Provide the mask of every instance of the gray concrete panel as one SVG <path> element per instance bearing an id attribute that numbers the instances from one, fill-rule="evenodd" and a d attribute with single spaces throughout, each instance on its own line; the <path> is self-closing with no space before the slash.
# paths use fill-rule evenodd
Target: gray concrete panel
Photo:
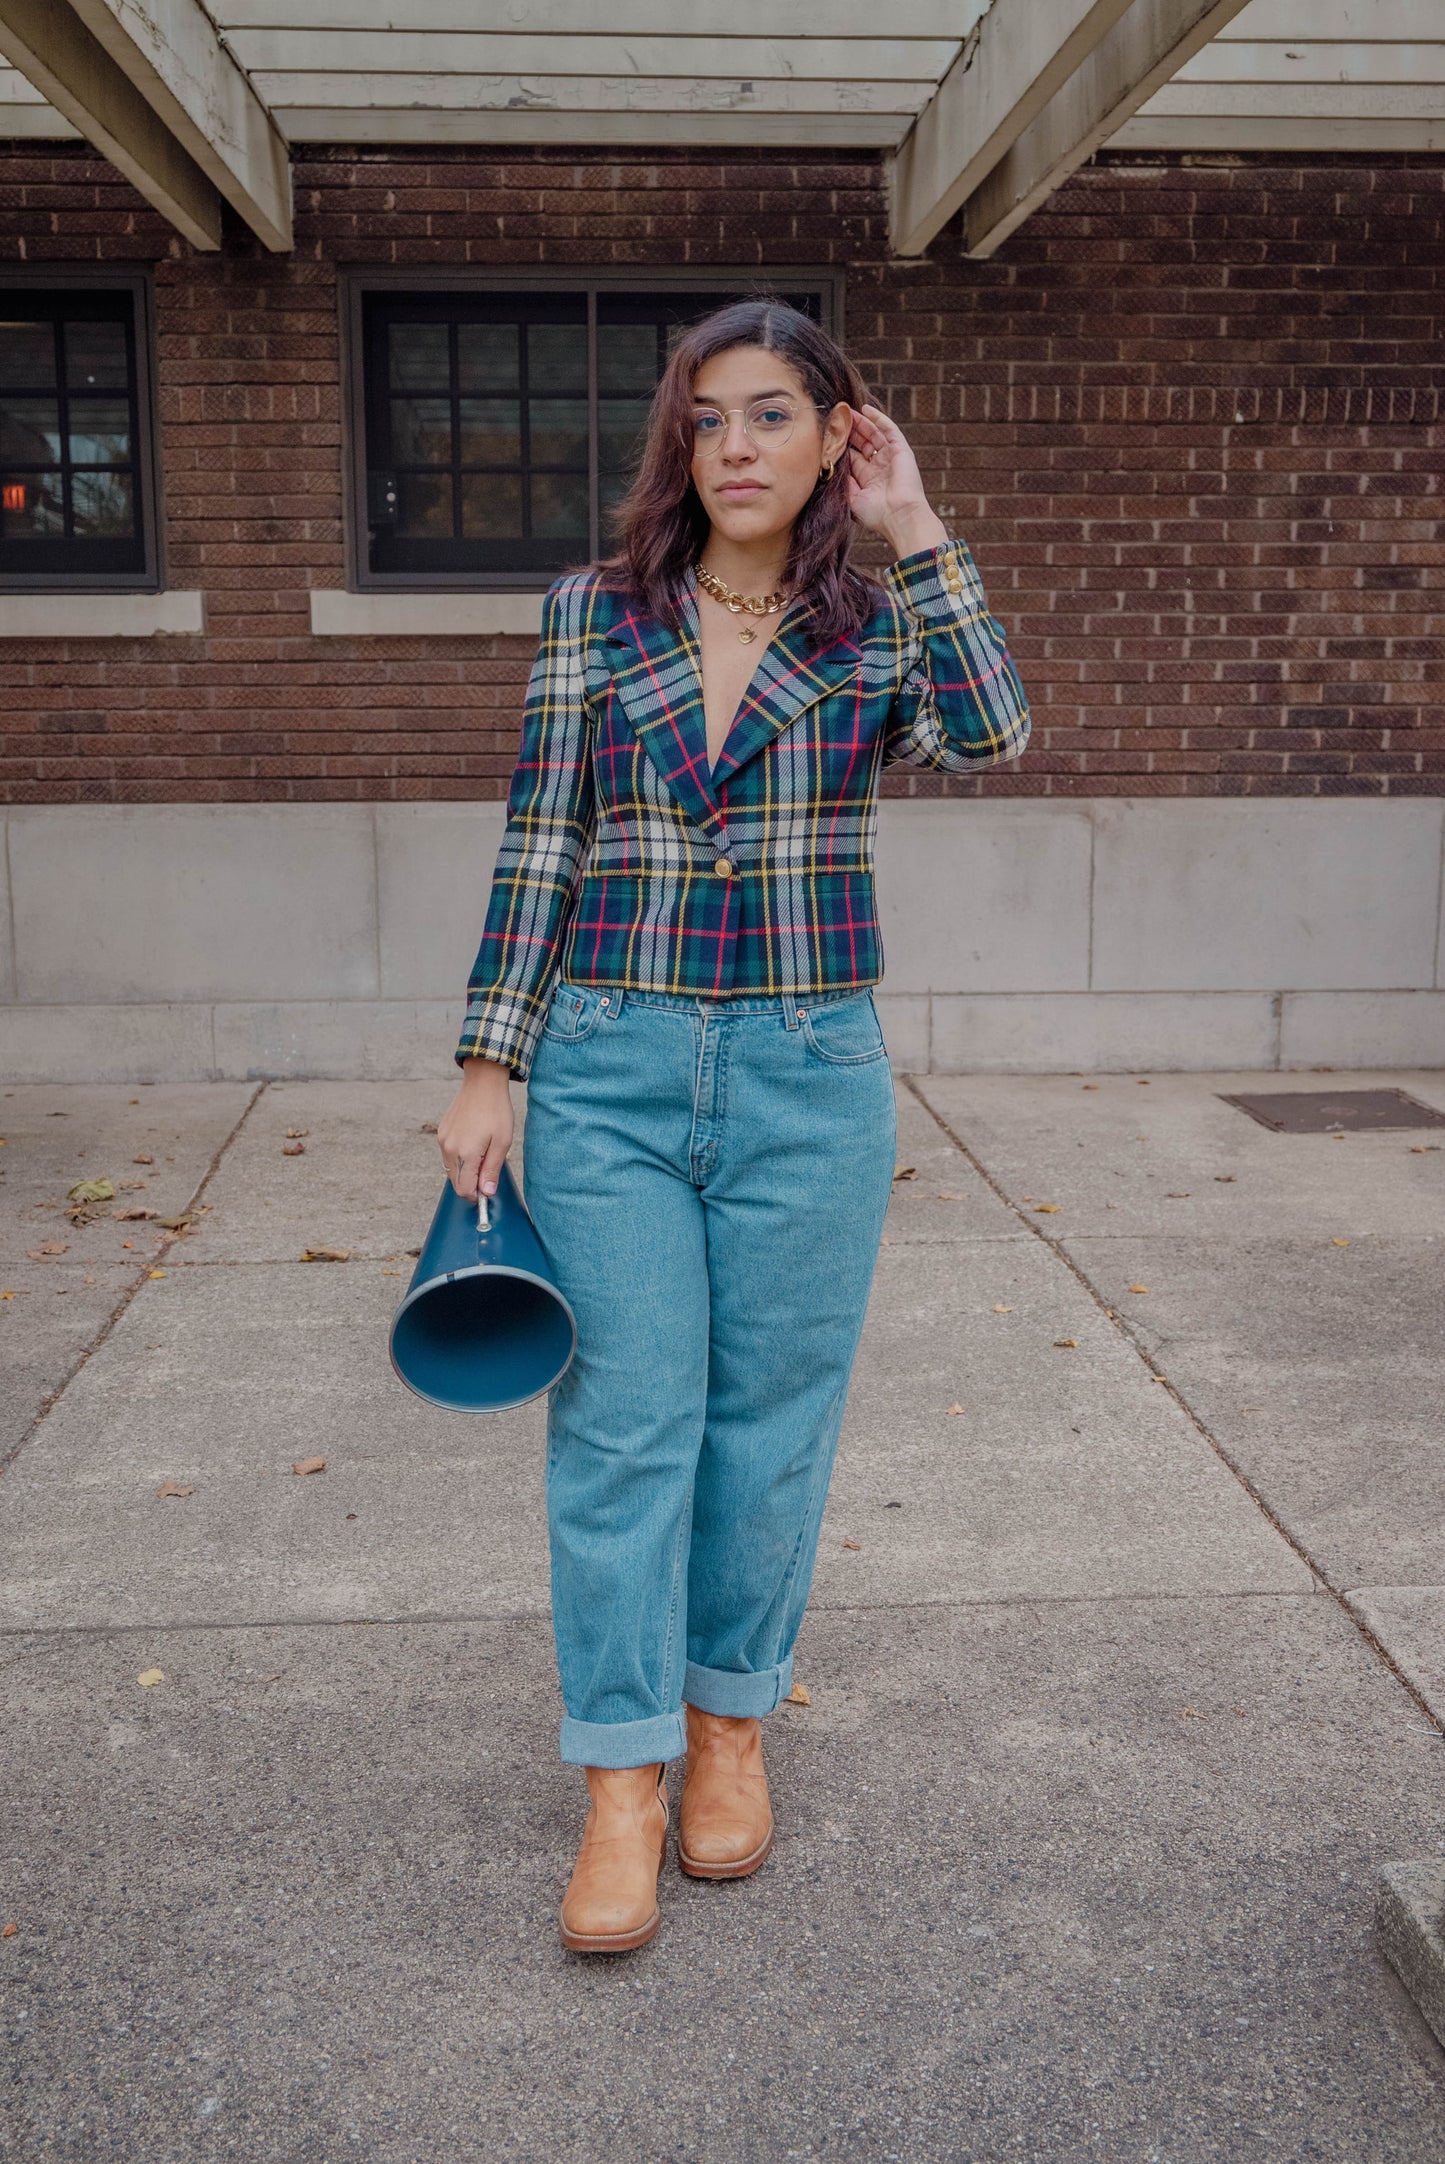
<path id="1" fill-rule="evenodd" d="M 163 1081 L 175 1083 L 211 1081 L 216 1075 L 212 1011 L 209 1003 L 179 1000 L 155 1003 L 49 1003 L 7 1006 L 0 1013 L 0 1081 L 17 1084 Z"/>
<path id="2" fill-rule="evenodd" d="M 1436 801 L 1210 799 L 1164 803 L 1122 798 L 1096 802 L 1091 986 L 1097 990 L 1294 990 L 1422 987 L 1434 982 L 1442 840 L 1442 804 Z"/>
<path id="3" fill-rule="evenodd" d="M 1276 1135 L 1223 1097 L 1272 1089 L 1401 1087 L 1428 1104 L 1445 1111 L 1445 1074 L 1370 1070 L 1318 1078 L 1224 1071 L 1211 1075 L 1100 1076 L 1091 1088 L 1081 1076 L 931 1076 L 915 1078 L 919 1092 L 1029 1217 L 1054 1236 L 1154 1234 L 1195 1239 L 1358 1236 L 1420 1238 L 1445 1234 L 1445 1150 L 1433 1149 L 1436 1132 L 1400 1130 L 1350 1134 L 1340 1143 L 1325 1135 Z M 1057 1213 L 1041 1218 L 1035 1205 L 1057 1204 Z"/>
<path id="4" fill-rule="evenodd" d="M 1041 1243 L 1001 1241 L 900 1247 L 881 1251 L 820 1544 L 815 1599 L 826 1605 L 961 1601 L 1048 1593 L 1085 1596 L 1172 1591 L 1308 1591 L 1314 1579 L 1168 1394 L 1154 1384 L 1131 1346 Z"/>
<path id="5" fill-rule="evenodd" d="M 558 1702 L 545 1623 L 44 1636 L 10 1642 L 0 1682 L 7 1746 L 9 2133 L 24 2157 L 331 2159 L 762 2164 L 793 2156 L 920 2164 L 1078 2164 L 1082 2158 L 1221 2164 L 1246 2156 L 1427 2164 L 1445 2142 L 1440 2051 L 1375 1946 L 1371 1897 L 1381 1863 L 1439 1849 L 1438 1749 L 1411 1733 L 1413 1709 L 1328 1601 L 1264 1599 L 1020 1605 L 814 1618 L 799 1648 L 813 1706 L 782 1709 L 767 1728 L 779 1843 L 758 1877 L 726 1887 L 663 1876 L 661 1934 L 636 1958 L 590 1963 L 560 1951 L 554 1924 L 585 1805 L 580 1775 L 554 1763 Z"/>
<path id="6" fill-rule="evenodd" d="M 1327 1238 L 1270 1241 L 1100 1240 L 1083 1237 L 1067 1241 L 1068 1252 L 1255 1485 L 1268 1506 L 1337 1586 L 1445 1584 L 1445 1241 L 1405 1243 L 1365 1237 L 1339 1249 Z"/>
<path id="7" fill-rule="evenodd" d="M 1086 993 L 933 996 L 930 1070 L 939 1073 L 1053 1073 L 1061 1070 L 1108 1071 L 1128 1068 L 1195 1069 L 1217 1059 L 1221 1065 L 1266 1068 L 1275 1065 L 1278 1027 L 1274 1001 L 1265 993 Z"/>
<path id="8" fill-rule="evenodd" d="M 1280 1064 L 1287 1067 L 1307 1067 L 1326 1062 L 1342 1067 L 1380 1063 L 1382 1056 L 1395 1065 L 1445 1066 L 1445 991 L 1418 990 L 1362 992 L 1323 991 L 1286 994 L 1281 1005 Z"/>
<path id="9" fill-rule="evenodd" d="M 0 1468 L 23 1440 L 47 1398 L 61 1387 L 136 1281 L 139 1266 L 97 1266 L 94 1270 L 72 1267 L 63 1259 L 42 1266 L 26 1262 L 21 1268 L 7 1258 L 0 1261 L 0 1372 L 5 1380 L 0 1396 Z"/>
<path id="10" fill-rule="evenodd" d="M 877 890 L 888 981 L 892 991 L 1045 991 L 1085 988 L 1089 983 L 1091 808 L 1025 804 L 888 799 L 880 801 L 876 848 Z"/>
<path id="11" fill-rule="evenodd" d="M 116 1219 L 115 1208 L 152 1208 L 162 1217 L 183 1212 L 254 1095 L 254 1086 L 168 1083 L 127 1088 L 96 1083 L 75 1085 L 12 1085 L 0 1093 L 0 1255 L 15 1284 L 33 1284 L 49 1265 L 31 1260 L 28 1252 L 52 1240 L 64 1240 L 66 1266 L 126 1265 L 164 1244 L 153 1221 Z M 88 1222 L 74 1225 L 66 1215 L 68 1189 L 77 1182 L 106 1178 L 116 1187 L 116 1197 Z"/>
<path id="12" fill-rule="evenodd" d="M 8 814 L 18 997 L 29 1002 L 376 997 L 379 990 L 374 846 L 371 825 L 350 807 L 309 804 L 242 806 L 168 805 L 160 818 L 150 806 L 28 807 Z"/>
<path id="13" fill-rule="evenodd" d="M 1435 1585 L 1372 1585 L 1356 1588 L 1347 1595 L 1350 1606 L 1377 1637 L 1392 1660 L 1430 1705 L 1437 1719 L 1445 1729 L 1445 1573 Z"/>
<path id="14" fill-rule="evenodd" d="M 215 1072 L 225 1076 L 330 1077 L 380 1081 L 458 1072 L 454 1059 L 466 1008 L 461 995 L 451 1001 L 335 1000 L 261 1002 L 253 1004 L 221 1002 L 214 1007 Z"/>
<path id="15" fill-rule="evenodd" d="M 381 996 L 387 1000 L 462 999 L 481 936 L 496 857 L 506 823 L 505 803 L 377 804 L 371 808 L 376 833 Z"/>

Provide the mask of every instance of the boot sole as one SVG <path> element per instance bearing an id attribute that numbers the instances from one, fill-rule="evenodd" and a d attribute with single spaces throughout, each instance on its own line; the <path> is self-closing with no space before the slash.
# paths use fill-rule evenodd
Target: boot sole
<path id="1" fill-rule="evenodd" d="M 723 1880 L 743 1878 L 757 1871 L 773 1849 L 775 1837 L 775 1827 L 770 1827 L 766 1840 L 750 1855 L 738 1861 L 729 1863 L 713 1863 L 689 1857 L 679 1841 L 677 1854 L 679 1866 L 683 1873 L 694 1878 Z"/>
<path id="2" fill-rule="evenodd" d="M 589 1935 L 572 1932 L 559 1917 L 559 1931 L 562 1943 L 568 1950 L 586 1953 L 618 1953 L 632 1950 L 650 1942 L 660 1927 L 660 1908 L 655 1908 L 648 1922 L 630 1932 L 607 1935 Z"/>

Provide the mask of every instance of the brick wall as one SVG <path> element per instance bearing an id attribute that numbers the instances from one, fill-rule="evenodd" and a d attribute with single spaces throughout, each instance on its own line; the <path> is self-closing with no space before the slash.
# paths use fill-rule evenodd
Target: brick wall
<path id="1" fill-rule="evenodd" d="M 890 795 L 1445 794 L 1441 497 L 1445 158 L 1102 159 L 1074 179 L 987 264 L 966 261 L 951 228 L 921 262 L 889 261 L 879 163 L 872 154 L 714 157 L 322 151 L 297 158 L 295 255 L 270 256 L 236 223 L 219 258 L 191 251 L 104 162 L 82 147 L 0 146 L 0 248 L 15 262 L 155 262 L 168 583 L 207 590 L 209 637 L 0 643 L 7 688 L 0 798 L 17 803 L 502 797 L 512 766 L 529 643 L 513 639 L 312 639 L 307 590 L 343 584 L 336 266 L 343 263 L 847 266 L 847 343 L 917 447 L 940 512 L 972 542 L 1034 701 L 1035 735 L 1025 762 L 968 781 L 890 774 Z"/>

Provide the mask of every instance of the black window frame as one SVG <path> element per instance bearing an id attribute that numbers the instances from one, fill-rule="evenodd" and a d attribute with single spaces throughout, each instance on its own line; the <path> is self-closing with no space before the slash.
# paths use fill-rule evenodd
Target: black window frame
<path id="1" fill-rule="evenodd" d="M 372 295 L 484 296 L 489 293 L 559 295 L 584 298 L 588 332 L 588 422 L 589 536 L 594 556 L 600 543 L 596 301 L 603 294 L 717 293 L 718 299 L 769 292 L 806 293 L 817 297 L 819 320 L 835 337 L 842 337 L 843 273 L 835 267 L 779 266 L 775 271 L 740 265 L 699 269 L 653 270 L 640 267 L 602 270 L 577 265 L 543 271 L 469 266 L 409 270 L 393 266 L 346 268 L 340 278 L 344 452 L 343 492 L 347 590 L 357 592 L 543 592 L 572 558 L 562 557 L 555 569 L 481 570 L 373 570 L 371 563 L 370 532 L 372 481 L 369 461 L 368 399 L 381 396 L 380 385 L 366 376 L 367 301 Z"/>
<path id="2" fill-rule="evenodd" d="M 0 554 L 0 592 L 157 592 L 165 590 L 162 505 L 158 460 L 158 420 L 156 406 L 154 279 L 147 268 L 118 269 L 38 263 L 24 266 L 6 265 L 0 272 L 0 288 L 18 299 L 35 292 L 66 296 L 90 294 L 130 295 L 129 346 L 134 378 L 130 386 L 134 498 L 139 526 L 136 563 L 122 569 L 105 569 L 76 555 L 69 563 L 32 572 L 6 567 Z M 73 551 L 86 547 L 72 536 L 67 538 Z"/>

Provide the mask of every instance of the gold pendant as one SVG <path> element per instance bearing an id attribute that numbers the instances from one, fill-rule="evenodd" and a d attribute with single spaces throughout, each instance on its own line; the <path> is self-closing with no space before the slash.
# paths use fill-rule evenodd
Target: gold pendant
<path id="1" fill-rule="evenodd" d="M 756 637 L 756 632 L 750 628 L 741 630 L 738 634 L 739 642 L 745 644 L 753 643 Z"/>

